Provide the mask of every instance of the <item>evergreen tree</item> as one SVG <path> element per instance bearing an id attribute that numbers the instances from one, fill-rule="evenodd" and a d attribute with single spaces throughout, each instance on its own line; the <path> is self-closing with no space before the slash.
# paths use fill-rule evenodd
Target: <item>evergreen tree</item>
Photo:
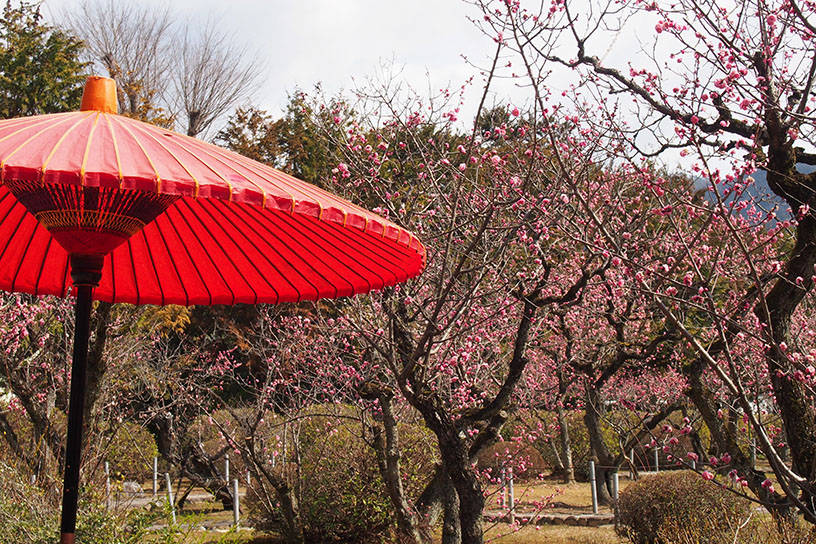
<path id="1" fill-rule="evenodd" d="M 78 109 L 82 91 L 84 65 L 78 58 L 83 45 L 80 40 L 43 22 L 39 4 L 21 1 L 16 7 L 8 0 L 3 10 L 3 17 L 0 21 L 0 118 L 7 118 L 57 112 Z"/>

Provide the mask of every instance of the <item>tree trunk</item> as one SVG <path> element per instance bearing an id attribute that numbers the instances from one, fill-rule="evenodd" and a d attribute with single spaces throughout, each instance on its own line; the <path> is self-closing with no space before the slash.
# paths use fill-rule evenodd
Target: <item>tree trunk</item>
<path id="1" fill-rule="evenodd" d="M 816 412 L 804 385 L 793 377 L 795 369 L 782 346 L 790 345 L 790 329 L 792 315 L 806 295 L 814 286 L 813 276 L 816 259 L 816 218 L 812 211 L 798 219 L 794 247 L 787 261 L 783 276 L 779 278 L 764 298 L 754 307 L 754 312 L 769 334 L 772 345 L 766 352 L 766 361 L 776 403 L 784 423 L 793 471 L 805 478 L 806 495 L 814 496 L 816 477 Z M 765 109 L 764 118 L 768 136 L 767 180 L 769 187 L 795 210 L 806 204 L 814 208 L 814 186 L 816 182 L 816 173 L 803 174 L 796 171 L 797 153 L 788 132 L 789 125 L 782 116 L 780 108 L 769 107 Z M 758 73 L 764 77 L 771 74 L 772 66 L 757 52 L 754 63 Z M 778 98 L 773 87 L 769 86 L 761 90 L 770 105 Z"/>
<path id="2" fill-rule="evenodd" d="M 588 433 L 592 455 L 595 462 L 595 480 L 598 500 L 600 504 L 611 505 L 612 499 L 608 487 L 612 473 L 617 471 L 617 466 L 613 466 L 615 462 L 604 441 L 601 428 L 602 404 L 600 396 L 593 386 L 592 382 L 588 380 L 585 388 L 587 401 L 585 410 L 584 421 Z"/>
<path id="3" fill-rule="evenodd" d="M 459 497 L 449 478 L 446 478 L 443 484 L 444 510 L 442 537 L 442 544 L 462 544 L 469 541 L 462 541 L 462 529 L 460 520 L 461 516 Z"/>
<path id="4" fill-rule="evenodd" d="M 436 436 L 442 458 L 442 462 L 458 498 L 459 519 L 461 530 L 462 543 L 471 544 L 482 544 L 483 540 L 482 517 L 485 504 L 485 500 L 480 483 L 471 464 L 469 451 L 464 439 L 460 437 L 459 431 L 446 410 L 437 404 L 441 402 L 432 394 L 423 398 L 414 397 L 412 403 L 422 415 L 428 427 Z M 446 508 L 450 502 L 450 497 L 446 494 Z"/>
<path id="5" fill-rule="evenodd" d="M 398 528 L 405 542 L 413 544 L 421 544 L 424 540 L 419 532 L 416 514 L 407 500 L 402 482 L 400 463 L 401 456 L 397 423 L 393 413 L 392 400 L 393 396 L 391 392 L 386 390 L 380 390 L 376 396 L 381 408 L 383 419 L 383 428 L 375 427 L 374 432 L 374 441 L 379 470 L 384 482 L 396 514 Z"/>
<path id="6" fill-rule="evenodd" d="M 562 474 L 564 484 L 575 483 L 575 478 L 569 430 L 569 425 L 567 421 L 565 411 L 560 401 L 557 408 L 557 418 L 559 426 L 559 436 L 561 455 L 559 456 L 561 461 L 563 470 Z"/>
<path id="7" fill-rule="evenodd" d="M 204 450 L 201 443 L 185 447 L 179 464 L 182 471 L 194 484 L 212 493 L 215 499 L 222 503 L 223 510 L 231 510 L 233 506 L 233 499 L 229 484 L 218 471 L 212 458 Z"/>
<path id="8" fill-rule="evenodd" d="M 711 435 L 711 447 L 719 453 L 727 452 L 731 455 L 733 468 L 746 479 L 752 492 L 758 496 L 770 513 L 784 519 L 792 519 L 795 510 L 790 503 L 777 493 L 770 494 L 762 485 L 766 478 L 766 474 L 752 466 L 749 456 L 740 448 L 737 440 L 736 429 L 725 424 L 718 416 L 718 403 L 713 392 L 706 387 L 701 378 L 703 373 L 704 363 L 699 359 L 683 367 L 683 372 L 688 381 L 688 386 L 685 393 L 692 401 L 700 413 Z"/>
<path id="9" fill-rule="evenodd" d="M 797 226 L 797 241 L 784 278 L 780 278 L 765 298 L 770 316 L 766 316 L 764 311 L 758 307 L 756 313 L 760 320 L 768 324 L 775 346 L 768 350 L 766 359 L 776 401 L 785 424 L 787 443 L 790 447 L 793 470 L 811 482 L 816 481 L 816 444 L 813 439 L 816 435 L 816 412 L 808 398 L 808 393 L 804 384 L 793 378 L 794 368 L 785 352 L 780 346 L 791 343 L 790 338 L 791 317 L 805 294 L 805 290 L 797 284 L 796 277 L 812 277 L 816 261 L 816 219 L 807 215 Z"/>
<path id="10" fill-rule="evenodd" d="M 305 542 L 305 538 L 303 532 L 303 527 L 300 519 L 298 503 L 296 497 L 291 488 L 284 479 L 280 477 L 265 465 L 255 462 L 255 466 L 259 469 L 267 481 L 272 485 L 279 503 L 279 506 L 284 522 L 282 529 L 282 535 L 287 544 L 301 544 Z"/>
<path id="11" fill-rule="evenodd" d="M 444 486 L 447 479 L 441 464 L 437 464 L 435 469 L 433 478 L 427 485 L 416 502 L 417 511 L 422 522 L 422 531 L 430 534 L 432 530 L 437 524 L 444 510 Z"/>
<path id="12" fill-rule="evenodd" d="M 251 435 L 246 438 L 245 446 L 241 449 L 245 458 L 251 461 L 254 468 L 253 473 L 259 481 L 258 487 L 263 495 L 268 495 L 268 488 L 264 482 L 272 486 L 284 522 L 281 528 L 282 535 L 287 544 L 303 544 L 305 540 L 302 523 L 299 511 L 299 503 L 295 494 L 283 475 L 276 472 L 267 462 L 267 453 L 258 453 L 254 440 Z"/>

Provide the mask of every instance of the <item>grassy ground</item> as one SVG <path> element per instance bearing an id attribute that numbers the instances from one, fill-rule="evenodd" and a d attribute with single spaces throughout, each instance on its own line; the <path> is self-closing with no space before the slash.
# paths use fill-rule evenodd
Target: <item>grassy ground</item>
<path id="1" fill-rule="evenodd" d="M 499 542 L 503 544 L 542 544 L 546 543 L 569 544 L 617 544 L 623 542 L 616 535 L 612 526 L 605 526 L 597 528 L 547 525 L 538 527 L 528 527 L 512 532 L 507 525 L 494 527 L 488 530 L 485 537 L 485 542 Z"/>
<path id="2" fill-rule="evenodd" d="M 195 501 L 190 502 L 178 519 L 181 526 L 192 525 L 179 541 L 189 544 L 280 544 L 280 539 L 246 530 L 225 532 L 232 519 L 232 513 L 223 511 L 219 503 Z M 485 542 L 499 542 L 509 544 L 534 544 L 538 543 L 569 544 L 616 544 L 622 542 L 615 534 L 611 525 L 598 528 L 557 525 L 543 525 L 536 527 L 512 528 L 509 524 L 485 522 Z M 532 485 L 517 485 L 514 491 L 519 511 L 530 511 L 536 508 L 535 504 L 548 503 L 541 513 L 576 514 L 592 513 L 590 488 L 587 483 L 563 485 L 552 480 Z M 491 488 L 487 508 L 491 510 L 498 510 L 498 489 Z M 202 525 L 218 525 L 218 529 L 198 530 Z M 165 542 L 160 534 L 156 534 L 155 542 Z M 611 509 L 600 507 L 600 513 L 610 513 Z M 628 485 L 628 480 L 621 480 L 621 487 Z"/>
<path id="3" fill-rule="evenodd" d="M 556 481 L 545 481 L 531 485 L 516 485 L 515 500 L 521 510 L 534 508 L 536 504 L 546 503 L 545 513 L 587 514 L 592 512 L 591 490 L 588 483 L 584 482 L 569 484 L 561 484 Z M 500 496 L 498 487 L 489 487 L 490 494 L 487 500 L 487 509 L 491 510 L 500 508 Z M 621 491 L 629 485 L 629 480 L 621 478 L 619 483 Z M 599 513 L 611 513 L 611 509 L 600 505 Z"/>
<path id="4" fill-rule="evenodd" d="M 607 526 L 598 528 L 555 526 L 542 526 L 538 528 L 528 527 L 512 532 L 507 525 L 489 528 L 485 536 L 485 542 L 508 544 L 618 544 L 623 542 L 616 536 L 612 526 Z M 270 537 L 259 536 L 248 532 L 240 532 L 236 535 L 209 533 L 196 535 L 197 539 L 189 542 L 208 544 L 281 544 L 280 540 Z"/>
<path id="5" fill-rule="evenodd" d="M 516 528 L 504 523 L 485 522 L 485 542 L 509 544 L 623 544 L 628 541 L 619 538 L 611 525 L 596 528 L 588 527 L 557 525 L 545 525 Z M 184 515 L 178 519 L 182 523 L 195 520 L 194 526 L 218 524 L 219 528 L 215 530 L 192 530 L 182 539 L 173 540 L 174 543 L 193 544 L 283 544 L 280 539 L 246 530 L 225 532 L 232 519 L 232 513 L 221 510 L 220 504 L 198 502 L 190 503 Z M 554 481 L 546 481 L 530 485 L 516 485 L 515 495 L 520 512 L 530 512 L 538 507 L 534 505 L 544 502 L 547 506 L 540 511 L 543 513 L 578 515 L 592 513 L 590 487 L 586 482 L 566 485 Z M 781 539 L 776 532 L 776 526 L 764 512 L 756 511 L 751 526 L 744 529 L 740 541 L 767 544 L 771 543 L 806 544 L 816 541 L 810 527 L 801 528 Z M 491 487 L 486 509 L 494 511 L 499 509 L 499 496 L 497 488 Z M 621 478 L 620 483 L 622 489 L 630 484 L 629 478 Z M 612 513 L 609 508 L 601 506 L 598 513 Z M 169 542 L 157 534 L 154 542 Z M 441 541 L 437 535 L 436 542 Z"/>

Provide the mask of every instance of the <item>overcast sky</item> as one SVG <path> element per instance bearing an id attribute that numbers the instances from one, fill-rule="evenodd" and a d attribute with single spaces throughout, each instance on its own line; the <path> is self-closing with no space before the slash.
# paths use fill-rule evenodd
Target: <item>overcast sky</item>
<path id="1" fill-rule="evenodd" d="M 267 64 L 267 78 L 255 102 L 271 112 L 278 112 L 285 103 L 287 94 L 297 87 L 307 90 L 320 81 L 328 93 L 353 87 L 352 77 L 359 82 L 376 73 L 379 65 L 392 59 L 402 69 L 401 78 L 418 89 L 428 89 L 428 74 L 433 88 L 462 85 L 476 71 L 463 60 L 462 55 L 482 64 L 493 48 L 492 42 L 481 34 L 466 17 L 477 15 L 473 7 L 459 0 L 227 0 L 174 0 L 170 12 L 180 14 L 180 19 L 203 20 L 211 16 L 227 32 L 232 32 L 251 49 L 258 51 Z M 49 15 L 80 4 L 81 0 L 45 0 L 45 13 Z M 151 0 L 139 0 L 143 4 L 165 5 Z"/>

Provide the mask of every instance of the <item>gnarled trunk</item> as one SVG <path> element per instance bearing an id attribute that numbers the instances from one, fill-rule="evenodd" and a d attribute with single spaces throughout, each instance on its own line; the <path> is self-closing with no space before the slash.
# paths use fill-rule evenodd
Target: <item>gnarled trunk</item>
<path id="1" fill-rule="evenodd" d="M 595 482 L 599 504 L 612 505 L 612 499 L 609 488 L 613 473 L 617 471 L 617 466 L 603 439 L 601 424 L 603 409 L 600 396 L 591 382 L 586 384 L 586 405 L 584 421 L 588 433 L 592 456 L 595 463 Z"/>

